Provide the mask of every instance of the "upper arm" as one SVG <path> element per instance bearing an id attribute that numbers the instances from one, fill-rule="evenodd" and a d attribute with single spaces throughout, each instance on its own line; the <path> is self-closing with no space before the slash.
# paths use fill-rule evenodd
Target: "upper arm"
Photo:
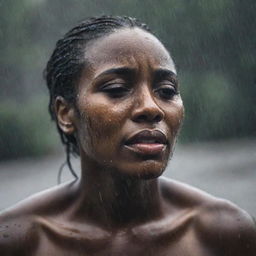
<path id="1" fill-rule="evenodd" d="M 198 232 L 199 239 L 204 240 L 205 243 L 218 252 L 218 255 L 233 256 L 252 256 L 256 255 L 256 227 L 255 222 L 251 216 L 244 211 L 240 209 L 232 204 L 224 200 L 218 200 L 218 201 L 205 208 L 202 212 L 198 226 L 199 227 Z"/>

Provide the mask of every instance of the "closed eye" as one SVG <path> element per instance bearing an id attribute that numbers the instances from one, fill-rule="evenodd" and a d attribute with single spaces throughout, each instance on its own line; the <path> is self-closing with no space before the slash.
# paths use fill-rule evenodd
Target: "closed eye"
<path id="1" fill-rule="evenodd" d="M 109 97 L 114 98 L 120 98 L 125 96 L 129 93 L 130 89 L 125 86 L 124 84 L 120 83 L 111 83 L 102 87 L 101 91 L 107 94 Z"/>
<path id="2" fill-rule="evenodd" d="M 176 88 L 171 85 L 161 85 L 163 86 L 159 86 L 156 90 L 155 88 L 155 92 L 159 95 L 159 97 L 163 99 L 168 100 L 172 99 L 172 98 L 179 93 L 177 92 Z"/>

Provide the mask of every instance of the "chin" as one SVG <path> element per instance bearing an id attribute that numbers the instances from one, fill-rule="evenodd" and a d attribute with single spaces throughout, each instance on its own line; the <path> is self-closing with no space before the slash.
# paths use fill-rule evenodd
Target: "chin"
<path id="1" fill-rule="evenodd" d="M 134 178 L 136 178 L 144 180 L 153 179 L 157 178 L 162 175 L 167 165 L 167 163 L 165 163 L 153 160 L 146 160 L 144 161 L 131 163 L 127 163 L 125 166 L 125 168 L 120 168 L 119 171 L 120 172 L 125 175 Z"/>

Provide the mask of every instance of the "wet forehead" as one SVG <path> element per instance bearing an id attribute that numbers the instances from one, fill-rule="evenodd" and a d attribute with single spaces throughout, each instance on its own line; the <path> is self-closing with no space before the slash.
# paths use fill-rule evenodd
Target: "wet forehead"
<path id="1" fill-rule="evenodd" d="M 125 66 L 130 66 L 136 68 L 145 66 L 153 68 L 167 68 L 171 70 L 176 73 L 175 67 L 173 62 L 168 52 L 158 39 L 152 35 L 140 29 L 136 28 L 126 29 L 119 30 L 104 37 L 95 40 L 89 43 L 86 49 L 86 57 L 87 63 L 89 63 L 94 70 L 106 66 L 111 67 L 116 65 Z"/>

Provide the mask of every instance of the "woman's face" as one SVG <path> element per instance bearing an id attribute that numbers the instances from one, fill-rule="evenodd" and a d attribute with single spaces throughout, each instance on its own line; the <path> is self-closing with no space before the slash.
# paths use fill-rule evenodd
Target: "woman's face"
<path id="1" fill-rule="evenodd" d="M 106 36 L 91 42 L 86 48 L 86 67 L 79 82 L 77 107 L 80 114 L 75 123 L 76 133 L 79 143 L 82 161 L 88 159 L 105 167 L 109 167 L 119 173 L 144 178 L 158 177 L 166 167 L 169 157 L 173 152 L 176 136 L 180 127 L 183 116 L 183 105 L 177 87 L 175 66 L 169 54 L 162 44 L 152 35 L 138 28 L 118 30 Z"/>

